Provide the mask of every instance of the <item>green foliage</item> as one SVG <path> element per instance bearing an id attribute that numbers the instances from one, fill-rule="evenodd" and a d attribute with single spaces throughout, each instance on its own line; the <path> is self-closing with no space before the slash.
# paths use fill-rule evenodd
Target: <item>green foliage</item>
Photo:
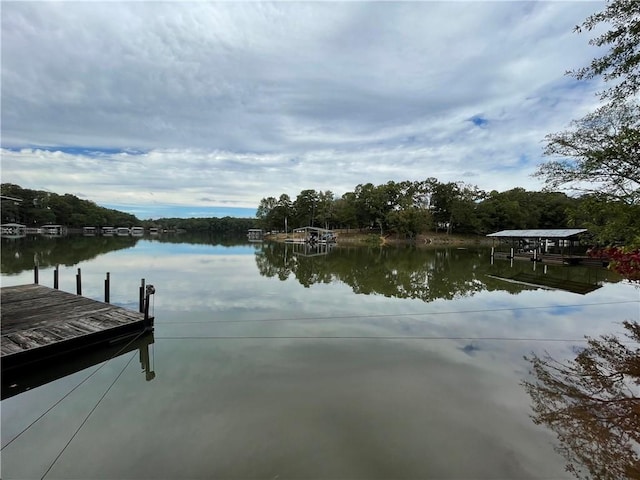
<path id="1" fill-rule="evenodd" d="M 540 166 L 536 175 L 544 178 L 548 187 L 555 189 L 562 186 L 575 190 L 609 196 L 613 200 L 633 204 L 640 204 L 640 105 L 628 103 L 606 105 L 579 120 L 572 122 L 572 129 L 547 136 L 546 155 L 559 157 L 559 160 L 550 161 Z"/>
<path id="2" fill-rule="evenodd" d="M 618 82 L 613 86 L 600 94 L 602 98 L 608 98 L 617 102 L 632 97 L 640 91 L 640 3 L 636 0 L 614 0 L 608 2 L 606 9 L 588 17 L 581 25 L 574 28 L 578 32 L 585 30 L 590 31 L 604 23 L 609 26 L 609 30 L 602 34 L 590 40 L 589 44 L 599 47 L 609 47 L 608 51 L 600 57 L 593 59 L 589 66 L 568 73 L 579 79 L 588 79 L 600 76 L 607 82 Z"/>
<path id="3" fill-rule="evenodd" d="M 579 202 L 562 193 L 554 192 L 530 192 L 520 188 L 516 188 L 500 193 L 492 190 L 484 200 L 478 204 L 476 213 L 483 233 L 507 229 L 561 228 L 569 225 L 569 217 L 568 212 L 570 207 Z"/>
<path id="4" fill-rule="evenodd" d="M 30 226 L 39 226 L 47 224 L 60 224 L 68 227 L 99 226 L 125 226 L 130 227 L 141 223 L 134 215 L 101 207 L 90 201 L 80 199 L 70 194 L 60 195 L 53 193 L 28 189 L 24 189 L 17 185 L 6 183 L 1 185 L 1 191 L 2 195 L 23 199 L 21 202 L 2 201 L 2 223 L 13 222 L 20 223 Z"/>
<path id="5" fill-rule="evenodd" d="M 93 202 L 80 199 L 71 194 L 60 195 L 48 192 L 24 189 L 17 185 L 6 183 L 1 186 L 2 195 L 23 199 L 22 202 L 2 201 L 2 223 L 16 222 L 30 226 L 41 226 L 47 224 L 58 224 L 73 228 L 80 228 L 84 226 L 121 226 L 130 227 L 138 225 L 172 230 L 181 229 L 197 232 L 213 232 L 225 235 L 244 235 L 249 228 L 254 228 L 256 223 L 255 219 L 226 217 L 220 218 L 166 218 L 150 221 L 141 221 L 133 215 L 123 212 L 98 206 Z"/>
<path id="6" fill-rule="evenodd" d="M 561 187 L 583 192 L 580 203 L 568 209 L 570 225 L 588 228 L 602 244 L 635 243 L 640 236 L 639 208 L 640 204 L 640 107 L 637 96 L 640 86 L 640 3 L 636 0 L 611 0 L 604 10 L 588 17 L 575 31 L 591 30 L 604 24 L 610 29 L 590 41 L 593 46 L 609 48 L 603 55 L 594 59 L 588 66 L 568 73 L 579 79 L 601 78 L 613 86 L 600 94 L 600 98 L 610 102 L 580 119 L 573 121 L 569 130 L 548 135 L 545 154 L 558 158 L 540 166 L 535 175 L 543 178 L 548 188 L 556 189 Z"/>
<path id="7" fill-rule="evenodd" d="M 565 228 L 569 226 L 569 208 L 579 201 L 559 192 L 530 192 L 519 187 L 502 193 L 494 191 L 488 194 L 473 186 L 459 182 L 440 183 L 434 177 L 420 182 L 390 182 L 376 186 L 370 183 L 357 185 L 354 191 L 345 193 L 341 198 L 336 199 L 331 192 L 303 191 L 288 209 L 298 213 L 289 217 L 289 228 L 296 228 L 308 225 L 312 218 L 318 226 L 333 228 L 375 229 L 380 235 L 394 233 L 409 239 L 433 229 L 464 234 L 485 234 L 504 229 L 543 228 Z M 283 218 L 278 212 L 280 202 L 273 197 L 262 198 L 258 209 L 261 228 L 282 230 Z"/>
<path id="8" fill-rule="evenodd" d="M 600 245 L 637 245 L 640 238 L 640 205 L 629 205 L 623 202 L 610 201 L 606 196 L 595 194 L 583 196 L 569 208 L 569 226 L 587 228 Z"/>
<path id="9" fill-rule="evenodd" d="M 209 218 L 163 218 L 150 222 L 155 226 L 163 229 L 172 230 L 183 230 L 191 232 L 210 233 L 233 236 L 246 235 L 248 229 L 256 227 L 256 220 L 249 218 L 236 218 L 227 216 L 222 218 L 213 217 Z"/>
<path id="10" fill-rule="evenodd" d="M 395 232 L 409 239 L 413 239 L 419 234 L 426 231 L 433 226 L 432 215 L 425 209 L 411 208 L 407 209 L 391 211 L 387 217 L 389 223 L 389 227 Z"/>
<path id="11" fill-rule="evenodd" d="M 382 239 L 379 235 L 373 234 L 369 234 L 364 240 L 364 244 L 370 247 L 376 247 L 381 245 L 382 243 Z"/>

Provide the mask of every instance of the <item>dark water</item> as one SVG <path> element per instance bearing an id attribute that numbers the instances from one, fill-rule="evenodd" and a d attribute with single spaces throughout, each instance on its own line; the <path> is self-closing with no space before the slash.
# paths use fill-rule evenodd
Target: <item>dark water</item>
<path id="1" fill-rule="evenodd" d="M 527 354 L 548 352 L 559 359 L 570 358 L 585 344 L 584 336 L 619 332 L 622 319 L 639 320 L 639 291 L 605 270 L 576 267 L 546 267 L 526 263 L 490 262 L 488 249 L 395 249 L 335 248 L 328 252 L 306 251 L 299 246 L 265 243 L 254 244 L 199 237 L 178 236 L 154 238 L 38 238 L 2 242 L 2 286 L 33 282 L 33 261 L 40 263 L 40 283 L 51 286 L 53 265 L 60 264 L 61 289 L 74 292 L 76 269 L 82 268 L 84 295 L 101 300 L 105 272 L 112 272 L 111 302 L 136 309 L 140 278 L 156 286 L 153 308 L 157 322 L 152 338 L 84 364 L 65 363 L 58 378 L 2 401 L 2 478 L 140 479 L 145 478 L 568 478 L 562 457 L 554 451 L 555 436 L 530 420 L 530 400 L 520 383 L 528 376 Z M 541 283 L 549 277 L 593 286 L 585 295 L 500 280 L 520 272 Z"/>

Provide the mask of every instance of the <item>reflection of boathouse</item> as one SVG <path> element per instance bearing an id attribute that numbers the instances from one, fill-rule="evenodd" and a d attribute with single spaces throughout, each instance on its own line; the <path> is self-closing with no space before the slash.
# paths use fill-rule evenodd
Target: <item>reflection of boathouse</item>
<path id="1" fill-rule="evenodd" d="M 249 229 L 247 235 L 248 240 L 251 241 L 262 241 L 263 239 L 263 230 L 261 229 Z"/>
<path id="2" fill-rule="evenodd" d="M 26 226 L 22 224 L 14 223 L 8 223 L 0 225 L 2 237 L 22 237 L 26 235 Z"/>
<path id="3" fill-rule="evenodd" d="M 527 230 L 506 230 L 486 235 L 494 239 L 491 256 L 497 259 L 527 260 L 546 263 L 569 264 L 585 264 L 602 265 L 605 259 L 591 257 L 586 253 L 590 245 L 584 241 L 589 232 L 585 229 L 531 229 Z"/>
<path id="4" fill-rule="evenodd" d="M 66 235 L 67 231 L 66 227 L 62 225 L 56 225 L 48 224 L 50 225 L 45 225 L 41 227 L 41 231 L 43 235 L 50 236 L 61 236 Z"/>

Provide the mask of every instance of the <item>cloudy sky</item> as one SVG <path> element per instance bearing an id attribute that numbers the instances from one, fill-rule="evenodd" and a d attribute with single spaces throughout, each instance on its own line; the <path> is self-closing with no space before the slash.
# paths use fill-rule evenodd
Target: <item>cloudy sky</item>
<path id="1" fill-rule="evenodd" d="M 599 82 L 577 82 L 564 71 L 586 65 L 599 51 L 587 43 L 593 33 L 573 34 L 573 27 L 604 6 L 604 2 L 573 1 L 319 2 L 1 2 L 1 102 L 2 181 L 61 194 L 70 193 L 108 207 L 131 212 L 144 219 L 168 216 L 253 216 L 261 198 L 288 193 L 293 199 L 302 189 L 331 190 L 337 197 L 361 184 L 436 178 L 442 182 L 462 181 L 486 190 L 505 190 L 518 186 L 537 191 L 543 185 L 530 175 L 541 161 L 545 135 L 563 129 L 596 106 Z"/>

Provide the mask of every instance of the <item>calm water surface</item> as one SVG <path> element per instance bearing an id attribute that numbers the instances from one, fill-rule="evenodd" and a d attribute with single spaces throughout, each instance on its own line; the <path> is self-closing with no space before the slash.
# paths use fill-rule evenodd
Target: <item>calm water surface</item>
<path id="1" fill-rule="evenodd" d="M 2 286 L 33 283 L 33 261 L 40 262 L 40 284 L 53 285 L 53 265 L 60 264 L 60 289 L 75 292 L 75 270 L 82 268 L 83 295 L 102 300 L 105 272 L 112 272 L 111 302 L 136 309 L 141 277 L 156 287 L 154 336 L 107 360 L 65 372 L 66 376 L 2 400 L 2 478 L 126 479 L 273 478 L 487 478 L 568 478 L 564 459 L 554 451 L 555 435 L 530 420 L 530 400 L 520 383 L 528 376 L 527 354 L 548 352 L 558 359 L 573 358 L 587 336 L 621 332 L 623 319 L 640 321 L 639 290 L 605 270 L 576 267 L 545 267 L 528 263 L 491 262 L 487 249 L 377 249 L 336 247 L 326 254 L 281 244 L 223 242 L 208 238 L 178 236 L 155 238 L 82 238 L 2 240 Z M 517 284 L 498 279 L 521 271 L 541 278 L 557 278 L 593 285 L 591 293 L 581 294 Z"/>

